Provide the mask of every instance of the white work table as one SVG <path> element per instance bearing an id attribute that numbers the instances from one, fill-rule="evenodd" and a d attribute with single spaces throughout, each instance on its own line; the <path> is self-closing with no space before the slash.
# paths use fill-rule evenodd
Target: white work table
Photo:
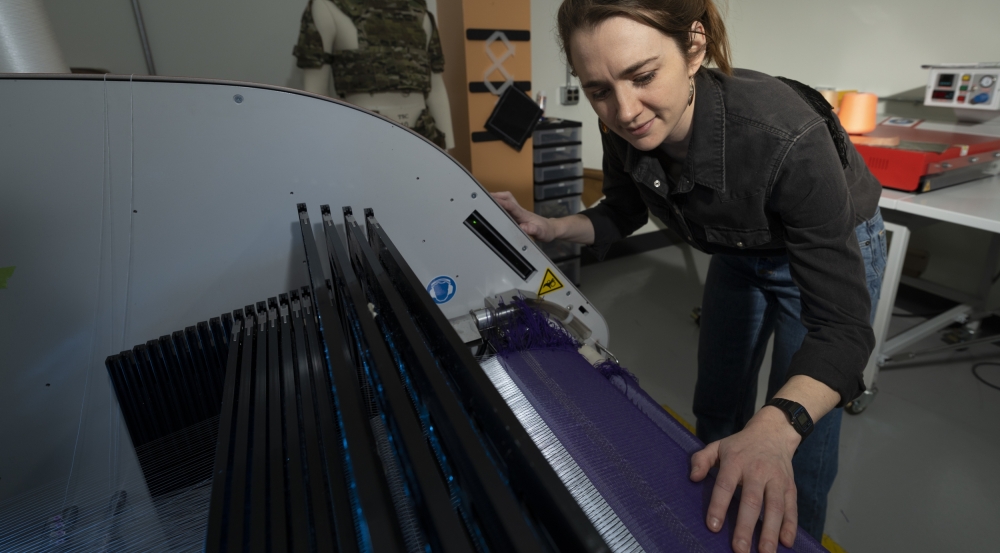
<path id="1" fill-rule="evenodd" d="M 993 272 L 1000 257 L 1000 177 L 994 176 L 922 194 L 914 194 L 884 188 L 879 202 L 889 235 L 889 250 L 882 290 L 873 327 L 876 337 L 876 345 L 865 372 L 865 382 L 868 392 L 848 406 L 849 411 L 858 413 L 864 410 L 877 393 L 876 382 L 879 368 L 892 357 L 901 353 L 919 341 L 956 322 L 965 323 L 979 315 L 985 314 L 985 301 L 992 285 Z M 911 230 L 936 222 L 945 222 L 987 231 L 993 235 L 977 291 L 972 294 L 920 279 L 901 275 Z M 901 282 L 959 302 L 957 306 L 888 340 L 887 333 L 898 286 Z"/>
<path id="2" fill-rule="evenodd" d="M 881 208 L 907 213 L 997 233 L 1000 233 L 1000 177 L 995 176 L 922 194 L 914 194 L 884 188 L 879 203 Z"/>

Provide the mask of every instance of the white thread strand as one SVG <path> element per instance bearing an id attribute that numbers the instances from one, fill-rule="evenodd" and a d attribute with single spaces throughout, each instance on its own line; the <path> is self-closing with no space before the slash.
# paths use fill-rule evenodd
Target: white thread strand
<path id="1" fill-rule="evenodd" d="M 110 265 L 110 308 L 108 340 L 108 352 L 114 351 L 114 328 L 115 284 L 114 275 L 115 271 L 114 222 L 115 217 L 113 195 L 114 186 L 111 167 L 109 105 L 107 86 L 107 72 L 104 77 L 105 147 L 105 162 L 107 170 L 108 194 L 108 208 L 110 233 L 109 237 Z M 114 483 L 114 475 L 117 469 L 114 460 L 114 445 L 113 441 L 114 431 L 112 422 L 115 415 L 114 403 L 112 399 L 114 393 L 109 381 L 109 441 L 108 445 L 109 467 L 109 489 Z"/>
<path id="2" fill-rule="evenodd" d="M 75 469 L 75 463 L 78 451 L 84 416 L 84 412 L 89 386 L 89 379 L 93 363 L 99 322 L 98 317 L 100 310 L 100 278 L 98 284 L 97 297 L 94 315 L 93 328 L 91 338 L 91 347 L 86 368 L 86 375 L 73 450 L 71 457 L 71 463 L 67 479 L 63 503 L 64 508 L 68 498 L 69 492 L 73 479 L 73 473 Z M 104 200 L 103 187 L 107 186 L 109 173 L 108 160 L 108 112 L 107 81 L 104 77 L 104 110 L 105 142 L 102 191 L 102 205 Z M 103 237 L 105 221 L 104 211 L 102 206 L 101 235 L 101 246 L 99 250 L 99 263 L 103 262 L 103 252 L 104 242 Z"/>

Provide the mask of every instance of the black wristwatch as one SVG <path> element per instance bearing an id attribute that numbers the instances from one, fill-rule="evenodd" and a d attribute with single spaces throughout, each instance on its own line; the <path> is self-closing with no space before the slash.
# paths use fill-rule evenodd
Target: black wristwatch
<path id="1" fill-rule="evenodd" d="M 799 403 L 789 400 L 781 398 L 773 398 L 765 405 L 777 407 L 786 413 L 792 426 L 799 434 L 803 440 L 813 431 L 814 423 L 806 409 Z"/>

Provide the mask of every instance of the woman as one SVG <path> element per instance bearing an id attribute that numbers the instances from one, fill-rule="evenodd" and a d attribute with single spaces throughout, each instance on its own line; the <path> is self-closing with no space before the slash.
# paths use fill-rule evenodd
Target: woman
<path id="1" fill-rule="evenodd" d="M 825 519 L 826 497 L 836 473 L 841 407 L 864 392 L 862 373 L 875 341 L 870 325 L 885 263 L 884 232 L 877 205 L 881 189 L 819 95 L 802 85 L 750 71 L 731 69 L 725 27 L 712 0 L 564 0 L 558 15 L 559 34 L 567 57 L 600 120 L 604 151 L 604 200 L 596 207 L 569 217 L 548 220 L 522 209 L 508 192 L 494 195 L 525 232 L 540 241 L 569 240 L 591 245 L 600 257 L 612 242 L 643 226 L 650 211 L 699 250 L 714 254 L 707 277 L 702 307 L 698 376 L 694 402 L 698 436 L 709 445 L 692 457 L 691 480 L 702 481 L 714 464 L 720 467 L 705 521 L 717 532 L 738 486 L 742 488 L 732 546 L 739 553 L 749 552 L 754 526 L 763 511 L 759 551 L 774 552 L 778 542 L 793 545 L 798 524 L 819 540 Z M 775 341 L 767 405 L 754 414 L 757 375 L 771 333 Z M 712 61 L 718 69 L 702 67 Z"/>

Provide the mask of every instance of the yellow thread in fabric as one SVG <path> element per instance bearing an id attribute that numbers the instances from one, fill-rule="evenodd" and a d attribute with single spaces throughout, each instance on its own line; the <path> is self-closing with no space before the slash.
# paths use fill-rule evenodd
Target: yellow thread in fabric
<path id="1" fill-rule="evenodd" d="M 661 404 L 661 407 L 665 410 L 682 425 L 687 429 L 693 434 L 695 433 L 695 427 L 688 422 L 683 418 L 675 411 L 665 404 Z"/>

